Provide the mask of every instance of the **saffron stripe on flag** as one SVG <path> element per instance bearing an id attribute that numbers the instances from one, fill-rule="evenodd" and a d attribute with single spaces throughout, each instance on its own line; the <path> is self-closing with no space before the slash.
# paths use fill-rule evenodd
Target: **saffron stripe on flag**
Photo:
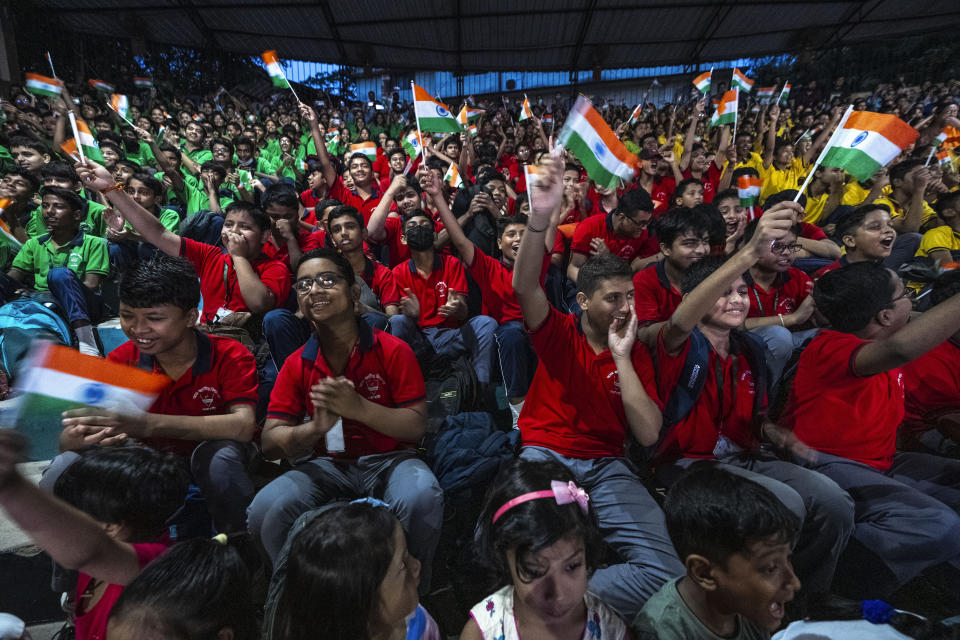
<path id="1" fill-rule="evenodd" d="M 163 375 L 131 367 L 93 356 L 87 356 L 67 347 L 49 344 L 45 350 L 39 353 L 40 359 L 33 364 L 39 367 L 55 369 L 64 373 L 87 378 L 107 384 L 124 387 L 146 393 L 157 392 L 169 383 L 169 378 Z"/>

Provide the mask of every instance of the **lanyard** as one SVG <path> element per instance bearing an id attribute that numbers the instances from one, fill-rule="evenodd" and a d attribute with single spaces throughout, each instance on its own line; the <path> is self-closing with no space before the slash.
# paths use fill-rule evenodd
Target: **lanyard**
<path id="1" fill-rule="evenodd" d="M 753 294 L 755 300 L 761 317 L 765 317 L 767 315 L 762 302 L 757 292 L 756 285 L 749 288 Z M 776 314 L 779 303 L 780 290 L 778 287 L 774 297 L 773 308 L 771 315 Z"/>
<path id="2" fill-rule="evenodd" d="M 226 309 L 229 302 L 232 297 L 232 287 L 229 283 L 228 275 L 229 267 L 227 262 L 225 261 L 223 265 L 223 280 L 225 292 L 224 295 L 223 307 Z"/>

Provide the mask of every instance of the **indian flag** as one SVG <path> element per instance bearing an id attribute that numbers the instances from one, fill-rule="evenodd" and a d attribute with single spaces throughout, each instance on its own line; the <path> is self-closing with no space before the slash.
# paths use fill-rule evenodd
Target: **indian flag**
<path id="1" fill-rule="evenodd" d="M 463 184 L 459 171 L 455 163 L 451 163 L 444 176 L 444 181 L 455 189 L 460 188 Z"/>
<path id="2" fill-rule="evenodd" d="M 16 248 L 22 247 L 22 243 L 13 235 L 9 226 L 1 217 L 0 220 L 0 232 L 4 238 Z M 9 207 L 13 204 L 13 200 L 10 198 L 0 198 L 0 216 Z"/>
<path id="3" fill-rule="evenodd" d="M 860 181 L 866 181 L 879 169 L 885 166 L 917 139 L 919 133 L 896 116 L 862 111 L 853 111 L 849 109 L 828 142 L 818 162 L 825 166 L 842 168 Z"/>
<path id="4" fill-rule="evenodd" d="M 61 95 L 63 88 L 62 82 L 56 78 L 51 78 L 38 74 L 28 72 L 25 76 L 25 89 L 30 93 L 45 97 L 55 98 Z"/>
<path id="5" fill-rule="evenodd" d="M 479 132 L 477 125 L 473 123 L 469 123 L 465 125 L 465 129 L 472 137 L 476 137 Z"/>
<path id="6" fill-rule="evenodd" d="M 710 126 L 735 125 L 737 117 L 738 103 L 738 89 L 734 89 L 724 93 L 719 102 L 711 120 Z"/>
<path id="7" fill-rule="evenodd" d="M 281 67 L 275 50 L 269 50 L 262 53 L 262 60 L 271 78 L 273 85 L 280 88 L 291 88 Z"/>
<path id="8" fill-rule="evenodd" d="M 418 131 L 413 130 L 403 139 L 401 145 L 410 158 L 414 158 L 422 153 L 422 139 Z"/>
<path id="9" fill-rule="evenodd" d="M 772 98 L 775 91 L 775 85 L 770 87 L 764 87 L 758 88 L 757 95 L 758 100 L 762 102 L 767 102 Z"/>
<path id="10" fill-rule="evenodd" d="M 113 93 L 114 89 L 114 86 L 104 81 L 97 79 L 89 79 L 88 82 L 93 88 L 99 91 L 106 93 Z"/>
<path id="11" fill-rule="evenodd" d="M 337 145 L 340 143 L 340 133 L 339 128 L 329 128 L 326 134 L 326 143 L 328 152 L 335 153 Z"/>
<path id="12" fill-rule="evenodd" d="M 86 123 L 81 119 L 77 117 L 76 121 L 79 140 L 74 141 L 73 149 L 75 152 L 78 143 L 85 157 L 103 165 L 104 161 L 97 142 Z M 64 147 L 67 147 L 65 142 Z"/>
<path id="13" fill-rule="evenodd" d="M 735 68 L 732 75 L 732 84 L 737 87 L 742 91 L 749 93 L 752 89 L 755 81 L 749 78 L 737 68 Z"/>
<path id="14" fill-rule="evenodd" d="M 366 156 L 372 164 L 376 160 L 377 154 L 377 148 L 375 143 L 369 141 L 367 142 L 363 142 L 351 144 L 350 149 L 350 154 L 351 156 L 356 153 L 360 153 Z"/>
<path id="15" fill-rule="evenodd" d="M 543 115 L 542 120 L 542 124 L 546 125 L 550 125 L 552 128 L 553 122 L 553 118 L 552 114 L 547 113 Z"/>
<path id="16" fill-rule="evenodd" d="M 148 77 L 134 77 L 133 80 L 135 86 L 139 88 L 149 88 L 153 87 L 153 83 L 152 78 Z"/>
<path id="17" fill-rule="evenodd" d="M 742 175 L 738 178 L 737 185 L 738 195 L 741 207 L 750 207 L 755 206 L 761 191 L 762 185 L 762 181 L 758 176 L 746 175 Z"/>
<path id="18" fill-rule="evenodd" d="M 960 145 L 960 130 L 952 126 L 946 126 L 936 137 L 933 142 L 935 146 L 939 147 L 942 146 L 947 149 L 949 149 Z"/>
<path id="19" fill-rule="evenodd" d="M 532 194 L 532 187 L 537 181 L 543 177 L 545 173 L 543 169 L 538 165 L 527 164 L 523 166 L 526 188 L 528 193 Z"/>
<path id="20" fill-rule="evenodd" d="M 521 121 L 528 119 L 533 118 L 533 113 L 530 105 L 529 100 L 525 94 L 524 99 L 521 108 L 519 119 Z"/>
<path id="21" fill-rule="evenodd" d="M 638 158 L 627 150 L 607 124 L 592 106 L 587 99 L 581 96 L 574 105 L 558 137 L 558 141 L 572 152 L 583 164 L 589 176 L 596 183 L 610 189 L 616 188 L 623 181 L 632 181 L 638 164 Z"/>
<path id="22" fill-rule="evenodd" d="M 951 165 L 952 163 L 950 157 L 950 150 L 945 150 L 937 153 L 938 163 L 940 165 Z"/>
<path id="23" fill-rule="evenodd" d="M 705 95 L 709 92 L 713 68 L 709 72 L 705 72 L 694 79 L 693 83 L 699 91 Z"/>
<path id="24" fill-rule="evenodd" d="M 415 108 L 415 112 L 418 124 L 418 129 L 425 132 L 435 132 L 458 133 L 462 130 L 460 124 L 447 106 L 437 100 L 421 87 L 411 83 Z"/>
<path id="25" fill-rule="evenodd" d="M 457 120 L 465 129 L 468 124 L 482 117 L 485 112 L 483 109 L 474 108 L 464 104 L 457 116 Z"/>
<path id="26" fill-rule="evenodd" d="M 156 399 L 161 390 L 170 384 L 170 379 L 163 375 L 120 364 L 101 358 L 82 354 L 68 347 L 47 342 L 38 342 L 33 347 L 17 381 L 17 388 L 22 395 L 15 420 L 17 427 L 29 422 L 31 434 L 35 434 L 38 428 L 47 430 L 50 438 L 57 437 L 61 429 L 61 413 L 69 409 L 87 406 L 134 414 L 146 412 Z"/>
<path id="27" fill-rule="evenodd" d="M 643 109 L 643 103 L 637 105 L 633 111 L 628 119 L 628 124 L 633 124 L 641 117 Z"/>
<path id="28" fill-rule="evenodd" d="M 110 106 L 122 119 L 127 120 L 129 108 L 129 102 L 127 96 L 120 94 L 112 94 L 110 100 Z"/>
<path id="29" fill-rule="evenodd" d="M 784 104 L 788 100 L 791 89 L 791 83 L 785 83 L 782 89 L 778 99 L 778 104 Z"/>

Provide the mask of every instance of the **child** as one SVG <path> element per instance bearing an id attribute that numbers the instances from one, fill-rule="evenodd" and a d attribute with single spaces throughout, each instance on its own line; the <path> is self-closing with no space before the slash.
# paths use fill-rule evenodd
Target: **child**
<path id="1" fill-rule="evenodd" d="M 417 589 L 421 578 L 421 562 L 408 551 L 406 536 L 400 522 L 385 504 L 376 501 L 358 500 L 348 504 L 338 504 L 319 514 L 293 538 L 287 563 L 288 571 L 280 597 L 277 633 L 268 633 L 269 639 L 312 640 L 320 629 L 324 638 L 338 640 L 406 638 L 410 640 L 441 640 L 437 624 L 418 603 Z"/>
<path id="2" fill-rule="evenodd" d="M 314 333 L 305 345 L 284 361 L 271 395 L 267 422 L 262 435 L 263 454 L 269 459 L 281 458 L 295 462 L 295 468 L 268 484 L 254 499 L 248 511 L 248 528 L 274 563 L 293 524 L 301 513 L 337 499 L 372 495 L 390 502 L 407 528 L 414 553 L 425 566 L 426 585 L 429 581 L 429 568 L 442 521 L 443 494 L 434 475 L 414 450 L 424 432 L 426 416 L 425 384 L 417 361 L 407 343 L 361 322 L 355 305 L 361 293 L 352 268 L 343 256 L 330 249 L 317 249 L 302 256 L 295 285 L 301 314 L 310 322 Z"/>
<path id="3" fill-rule="evenodd" d="M 813 292 L 817 308 L 829 322 L 832 330 L 822 330 L 802 351 L 780 424 L 817 454 L 801 463 L 831 478 L 856 500 L 857 522 L 854 538 L 861 544 L 863 557 L 842 575 L 850 581 L 850 593 L 882 598 L 927 568 L 941 565 L 955 592 L 960 586 L 960 518 L 955 511 L 960 505 L 960 491 L 955 480 L 960 472 L 960 461 L 921 453 L 896 451 L 896 433 L 904 415 L 903 366 L 938 346 L 960 329 L 960 295 L 954 295 L 911 321 L 912 306 L 907 290 L 897 274 L 871 261 L 851 264 L 820 277 Z"/>
<path id="4" fill-rule="evenodd" d="M 191 640 L 203 638 L 223 640 L 256 640 L 259 636 L 248 571 L 236 549 L 219 541 L 196 538 L 176 545 L 150 565 L 127 585 L 111 611 L 107 628 L 107 637 L 111 640 Z"/>
<path id="5" fill-rule="evenodd" d="M 19 474 L 15 464 L 21 461 L 24 444 L 18 433 L 8 429 L 0 429 L 0 504 L 11 519 L 61 566 L 80 571 L 75 594 L 75 623 L 77 640 L 99 640 L 105 637 L 108 614 L 123 589 L 148 563 L 165 551 L 167 545 L 161 537 L 166 521 L 183 502 L 188 486 L 181 462 L 172 456 L 136 446 L 99 448 L 88 451 L 62 475 L 56 485 L 57 498 L 41 490 Z"/>
<path id="6" fill-rule="evenodd" d="M 103 215 L 105 207 L 101 204 L 83 197 L 81 181 L 72 165 L 62 162 L 56 161 L 48 163 L 41 168 L 40 173 L 43 186 L 59 187 L 75 192 L 80 196 L 82 210 L 84 217 L 81 223 L 81 230 L 86 234 L 104 237 L 106 229 Z M 40 209 L 35 209 L 31 218 L 26 224 L 26 229 L 28 237 L 37 237 L 47 232 Z"/>
<path id="7" fill-rule="evenodd" d="M 295 190 L 287 185 L 280 184 L 269 187 L 263 195 L 261 202 L 262 209 L 270 218 L 272 223 L 271 234 L 263 246 L 263 253 L 269 257 L 285 263 L 291 272 L 303 253 L 322 246 L 325 239 L 324 234 L 306 231 L 299 223 L 299 202 Z"/>
<path id="8" fill-rule="evenodd" d="M 885 205 L 867 204 L 841 216 L 837 219 L 835 234 L 844 246 L 845 254 L 837 261 L 819 270 L 815 275 L 818 278 L 828 272 L 846 265 L 859 262 L 882 262 L 889 268 L 896 268 L 901 260 L 894 259 L 898 264 L 891 267 L 890 263 L 894 246 L 897 245 L 897 233 L 891 222 L 889 208 Z"/>
<path id="9" fill-rule="evenodd" d="M 659 324 L 669 319 L 681 301 L 680 287 L 684 274 L 689 267 L 709 254 L 712 223 L 710 216 L 701 209 L 674 208 L 666 213 L 654 223 L 655 237 L 659 239 L 661 260 L 633 275 L 634 291 L 634 304 L 642 341 L 653 344 L 659 331 Z"/>
<path id="10" fill-rule="evenodd" d="M 184 238 L 164 228 L 155 216 L 141 207 L 127 194 L 116 188 L 108 172 L 94 163 L 77 166 L 86 187 L 102 192 L 107 199 L 145 240 L 168 255 L 186 257 L 193 265 L 200 278 L 204 305 L 202 321 L 208 323 L 222 322 L 234 313 L 243 312 L 263 314 L 286 301 L 290 288 L 290 272 L 282 262 L 269 258 L 262 253 L 262 247 L 271 227 L 270 218 L 254 205 L 244 202 L 232 203 L 227 209 L 221 235 L 225 250 Z"/>
<path id="11" fill-rule="evenodd" d="M 957 257 L 960 257 L 960 190 L 941 194 L 936 205 L 938 215 L 943 225 L 932 228 L 924 233 L 916 256 L 929 258 L 939 265 L 950 262 L 955 262 Z"/>
<path id="12" fill-rule="evenodd" d="M 403 294 L 400 301 L 401 313 L 389 318 L 390 333 L 404 340 L 420 353 L 456 356 L 468 353 L 477 374 L 478 381 L 483 387 L 490 384 L 496 323 L 492 318 L 482 315 L 469 318 L 466 300 L 467 283 L 463 264 L 454 257 L 437 253 L 434 248 L 436 237 L 433 220 L 421 209 L 403 218 L 404 241 L 410 249 L 411 259 L 393 268 L 393 275 Z"/>
<path id="13" fill-rule="evenodd" d="M 724 253 L 728 255 L 733 253 L 748 221 L 747 209 L 740 204 L 739 196 L 737 189 L 725 189 L 717 194 L 713 203 L 723 218 L 725 227 L 725 249 Z"/>
<path id="14" fill-rule="evenodd" d="M 21 171 L 26 171 L 35 172 L 51 160 L 51 156 L 49 148 L 44 144 L 26 136 L 19 136 L 11 139 L 9 144 L 11 156 Z"/>
<path id="15" fill-rule="evenodd" d="M 606 253 L 586 260 L 578 275 L 576 299 L 583 311 L 579 318 L 562 314 L 550 305 L 541 283 L 544 243 L 563 199 L 562 165 L 553 157 L 544 160 L 544 175 L 531 187 L 532 210 L 517 254 L 512 283 L 539 363 L 519 420 L 523 447 L 520 457 L 530 460 L 554 460 L 563 465 L 592 496 L 606 542 L 617 551 L 622 560 L 597 571 L 590 580 L 595 593 L 631 621 L 642 605 L 663 583 L 683 570 L 670 545 L 659 508 L 623 456 L 628 434 L 647 447 L 656 442 L 662 421 L 651 358 L 646 347 L 635 342 L 636 326 L 631 268 L 621 259 Z"/>
<path id="16" fill-rule="evenodd" d="M 231 533 L 245 529 L 245 510 L 256 491 L 246 469 L 257 453 L 252 441 L 256 428 L 254 411 L 257 400 L 256 364 L 248 349 L 234 339 L 207 335 L 195 328 L 201 291 L 194 271 L 187 260 L 160 255 L 155 261 L 138 263 L 123 276 L 120 284 L 119 323 L 128 340 L 107 356 L 112 361 L 165 374 L 172 379 L 146 414 L 134 416 L 86 408 L 66 411 L 60 442 L 62 453 L 45 473 L 40 485 L 53 484 L 56 475 L 77 456 L 71 453 L 101 438 L 133 437 L 155 448 L 176 453 L 190 466 L 193 480 L 200 488 L 218 531 Z"/>
<path id="17" fill-rule="evenodd" d="M 28 236 L 24 225 L 30 220 L 33 210 L 37 208 L 33 198 L 41 185 L 38 176 L 34 173 L 18 169 L 14 169 L 0 179 L 0 199 L 7 201 L 0 214 L 0 218 L 7 226 L 10 232 L 20 244 L 24 243 Z M 10 243 L 6 243 L 8 254 L 1 267 L 6 268 L 9 264 L 9 260 L 15 252 L 9 253 L 9 247 Z"/>
<path id="18" fill-rule="evenodd" d="M 73 191 L 56 187 L 43 187 L 41 191 L 43 220 L 48 233 L 28 240 L 14 259 L 10 270 L 2 279 L 5 300 L 9 299 L 32 278 L 34 290 L 41 294 L 48 293 L 65 313 L 77 337 L 80 352 L 90 355 L 99 355 L 92 325 L 100 316 L 102 306 L 98 292 L 101 282 L 109 270 L 108 245 L 103 238 L 84 233 L 80 228 L 83 215 L 81 200 Z"/>
<path id="19" fill-rule="evenodd" d="M 696 178 L 688 178 L 681 181 L 674 190 L 672 197 L 672 202 L 674 207 L 679 207 L 692 208 L 704 202 L 704 190 L 702 182 Z"/>
<path id="20" fill-rule="evenodd" d="M 779 627 L 784 617 L 784 605 L 792 600 L 801 585 L 792 569 L 790 553 L 799 528 L 799 521 L 769 490 L 750 480 L 719 469 L 706 469 L 693 472 L 671 488 L 664 503 L 667 525 L 673 543 L 686 568 L 685 575 L 670 581 L 647 602 L 634 625 L 637 640 L 685 640 L 693 638 L 722 638 L 732 640 L 765 640 Z"/>
<path id="21" fill-rule="evenodd" d="M 568 637 L 621 640 L 629 637 L 627 627 L 615 611 L 587 590 L 588 580 L 600 562 L 602 542 L 590 509 L 589 495 L 575 484 L 571 473 L 557 462 L 516 460 L 501 470 L 487 494 L 477 527 L 479 554 L 487 567 L 495 571 L 499 589 L 474 606 L 461 635 L 461 640 L 517 640 L 524 637 L 549 638 Z"/>
<path id="22" fill-rule="evenodd" d="M 108 247 L 111 261 L 121 272 L 127 268 L 138 258 L 149 258 L 156 253 L 156 249 L 150 245 L 140 245 L 142 237 L 137 233 L 117 215 L 108 215 L 106 219 L 108 227 L 107 231 Z M 180 223 L 180 215 L 176 210 L 167 208 L 161 206 L 164 190 L 161 182 L 148 173 L 139 173 L 133 175 L 127 182 L 126 192 L 144 209 L 152 213 L 164 228 L 175 233 Z"/>

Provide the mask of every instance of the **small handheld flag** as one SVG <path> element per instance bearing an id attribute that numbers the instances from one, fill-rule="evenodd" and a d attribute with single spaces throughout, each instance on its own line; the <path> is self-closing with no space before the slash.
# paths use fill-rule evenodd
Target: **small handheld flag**
<path id="1" fill-rule="evenodd" d="M 133 80 L 135 86 L 139 88 L 153 88 L 153 83 L 152 78 L 148 77 L 134 77 Z"/>
<path id="2" fill-rule="evenodd" d="M 21 247 L 22 243 L 12 234 L 11 230 L 6 221 L 0 218 L 0 233 L 11 243 L 17 248 Z M 13 204 L 13 200 L 10 198 L 0 198 L 0 215 L 11 205 Z"/>
<path id="3" fill-rule="evenodd" d="M 56 78 L 51 78 L 38 74 L 28 72 L 25 76 L 25 88 L 27 92 L 44 97 L 55 98 L 62 95 L 63 86 L 62 81 Z"/>
<path id="4" fill-rule="evenodd" d="M 736 123 L 738 107 L 738 90 L 734 89 L 724 93 L 719 102 L 710 122 L 710 127 L 726 125 L 729 124 L 735 127 Z"/>
<path id="5" fill-rule="evenodd" d="M 739 201 L 741 206 L 746 207 L 751 207 L 755 206 L 761 191 L 762 181 L 758 176 L 746 175 L 742 175 L 738 177 L 737 186 Z"/>
<path id="6" fill-rule="evenodd" d="M 350 149 L 350 154 L 351 156 L 356 153 L 360 153 L 367 157 L 372 164 L 375 161 L 377 156 L 377 148 L 375 143 L 367 141 L 369 142 L 363 142 L 351 144 Z"/>
<path id="7" fill-rule="evenodd" d="M 642 114 L 643 108 L 643 101 L 635 107 L 628 120 L 628 124 L 631 125 L 638 121 Z"/>
<path id="8" fill-rule="evenodd" d="M 934 146 L 949 149 L 960 145 L 960 130 L 952 126 L 946 126 L 936 137 L 933 142 Z"/>
<path id="9" fill-rule="evenodd" d="M 114 86 L 104 81 L 97 79 L 89 79 L 88 82 L 92 87 L 98 91 L 106 93 L 113 93 L 114 89 Z"/>
<path id="10" fill-rule="evenodd" d="M 96 140 L 92 134 L 89 128 L 83 120 L 76 117 L 73 111 L 68 111 L 68 117 L 70 121 L 74 136 L 74 146 L 82 164 L 85 163 L 85 159 L 88 158 L 101 164 L 103 163 L 103 158 Z"/>
<path id="11" fill-rule="evenodd" d="M 777 103 L 780 104 L 785 104 L 788 100 L 791 89 L 791 83 L 785 83 L 778 98 Z"/>
<path id="12" fill-rule="evenodd" d="M 574 105 L 558 137 L 558 142 L 571 151 L 583 164 L 592 180 L 598 184 L 610 189 L 616 188 L 622 182 L 632 181 L 639 163 L 637 156 L 629 152 L 603 119 L 586 98 L 581 96 Z"/>
<path id="13" fill-rule="evenodd" d="M 129 121 L 127 117 L 129 109 L 129 102 L 127 96 L 120 94 L 112 94 L 110 98 L 110 106 L 121 118 L 129 123 Z"/>
<path id="14" fill-rule="evenodd" d="M 444 176 L 444 181 L 455 189 L 459 188 L 464 184 L 461 178 L 456 163 L 451 163 Z"/>
<path id="15" fill-rule="evenodd" d="M 772 98 L 775 91 L 775 87 L 762 87 L 757 89 L 757 99 L 764 103 L 769 102 Z"/>
<path id="16" fill-rule="evenodd" d="M 938 163 L 940 165 L 951 165 L 952 163 L 950 157 L 950 150 L 945 150 L 937 153 Z"/>
<path id="17" fill-rule="evenodd" d="M 527 119 L 533 118 L 533 113 L 529 101 L 525 93 L 520 114 L 519 121 L 523 121 Z"/>
<path id="18" fill-rule="evenodd" d="M 280 88 L 291 88 L 287 80 L 280 64 L 275 50 L 269 50 L 262 53 L 261 57 L 274 86 Z"/>
<path id="19" fill-rule="evenodd" d="M 422 153 L 423 146 L 422 143 L 422 138 L 418 131 L 413 130 L 403 139 L 401 145 L 406 152 L 409 158 L 414 158 Z"/>
<path id="20" fill-rule="evenodd" d="M 732 75 L 732 84 L 737 87 L 742 91 L 749 93 L 752 89 L 754 84 L 753 80 L 749 78 L 737 68 L 735 68 Z"/>
<path id="21" fill-rule="evenodd" d="M 421 87 L 411 83 L 416 117 L 418 125 L 418 130 L 425 132 L 459 133 L 461 129 L 460 124 L 446 105 L 437 100 Z"/>
<path id="22" fill-rule="evenodd" d="M 457 120 L 461 125 L 462 127 L 466 128 L 468 124 L 482 117 L 485 112 L 483 109 L 474 108 L 464 104 L 457 116 Z"/>
<path id="23" fill-rule="evenodd" d="M 860 181 L 866 181 L 879 169 L 887 165 L 920 136 L 917 131 L 895 116 L 862 111 L 852 111 L 846 119 L 840 123 L 824 150 L 819 163 L 826 166 L 842 168 Z"/>
<path id="24" fill-rule="evenodd" d="M 705 95 L 709 93 L 711 82 L 713 67 L 711 70 L 703 73 L 694 79 L 693 83 L 698 90 Z"/>

